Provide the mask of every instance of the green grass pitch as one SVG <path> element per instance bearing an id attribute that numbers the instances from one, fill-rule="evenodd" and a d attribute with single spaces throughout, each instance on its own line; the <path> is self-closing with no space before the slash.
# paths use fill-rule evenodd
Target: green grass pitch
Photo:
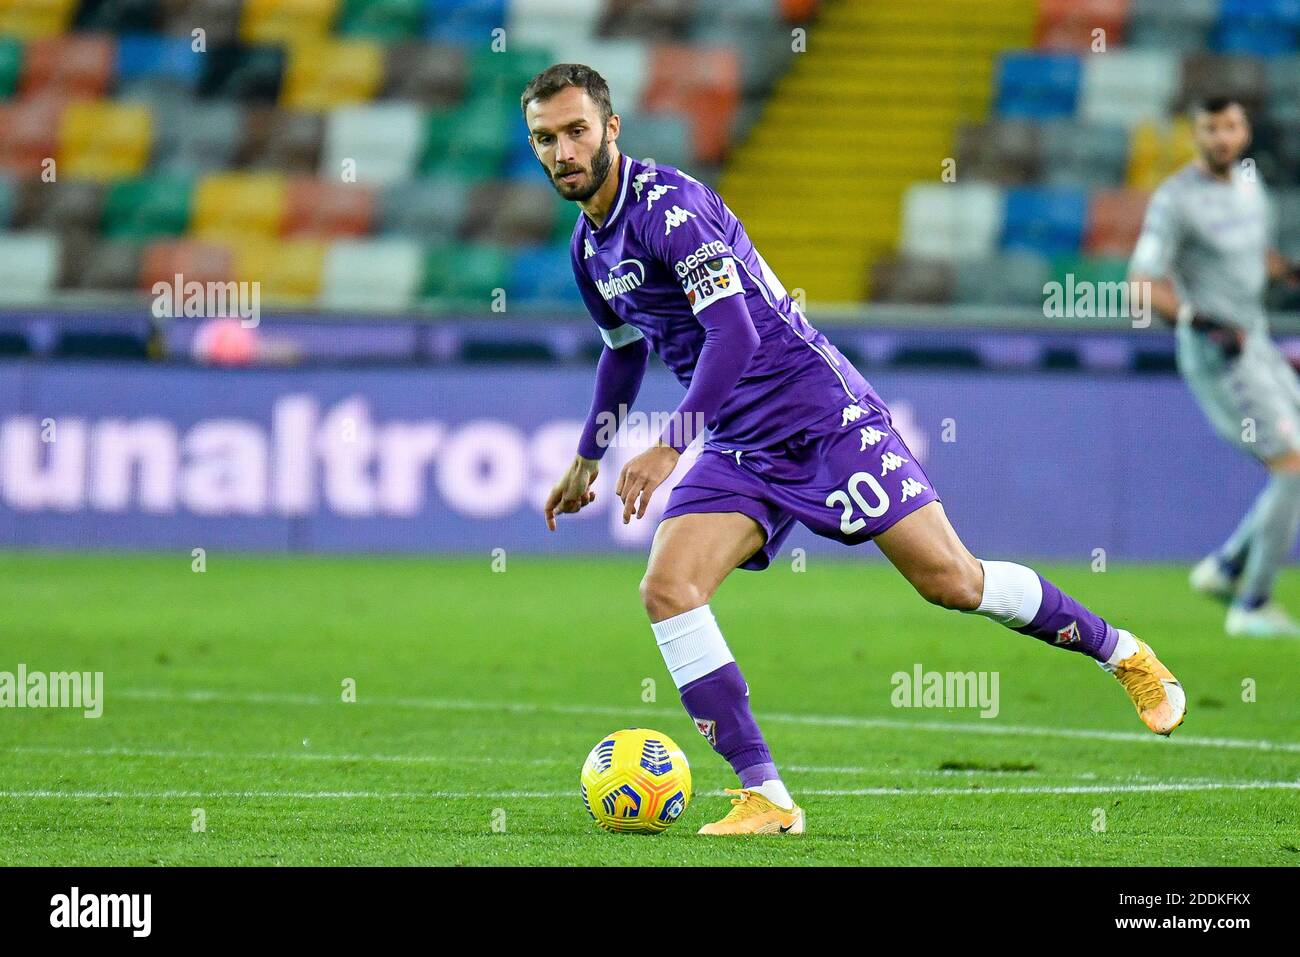
<path id="1" fill-rule="evenodd" d="M 1152 643 L 1189 691 L 1189 719 L 1170 741 L 1145 732 L 1118 684 L 1089 661 L 975 619 L 928 607 L 881 562 L 811 560 L 803 573 L 780 564 L 764 573 L 736 573 L 712 603 L 751 687 L 753 706 L 792 790 L 807 810 L 809 832 L 801 838 L 705 839 L 693 832 L 729 806 L 720 791 L 735 780 L 683 713 L 638 602 L 641 559 L 511 556 L 505 572 L 493 572 L 489 559 L 265 558 L 209 553 L 205 573 L 192 572 L 189 555 L 0 554 L 0 670 L 103 671 L 106 699 L 102 718 L 54 709 L 0 710 L 0 863 L 104 865 L 612 864 L 1131 865 L 1300 865 L 1300 643 L 1224 639 L 1220 608 L 1187 592 L 1183 567 L 1044 567 L 1063 587 Z M 691 759 L 696 794 L 680 822 L 660 836 L 611 835 L 594 828 L 576 790 L 581 761 L 603 733 L 626 726 L 651 726 L 676 738 Z M 895 709 L 890 677 L 919 663 L 927 670 L 998 672 L 1001 708 L 993 719 L 965 709 Z M 1288 572 L 1280 597 L 1300 606 L 1300 579 Z M 342 701 L 345 679 L 355 680 L 357 702 Z"/>

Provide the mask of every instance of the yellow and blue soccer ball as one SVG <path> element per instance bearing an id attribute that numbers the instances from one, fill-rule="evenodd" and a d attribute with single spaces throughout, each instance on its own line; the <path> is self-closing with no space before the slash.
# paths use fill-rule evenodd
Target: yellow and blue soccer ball
<path id="1" fill-rule="evenodd" d="M 584 804 L 594 821 L 606 831 L 656 833 L 666 829 L 683 814 L 691 798 L 691 774 L 685 754 L 669 736 L 651 729 L 635 728 L 616 731 L 603 737 L 588 755 L 581 772 L 581 793 Z"/>

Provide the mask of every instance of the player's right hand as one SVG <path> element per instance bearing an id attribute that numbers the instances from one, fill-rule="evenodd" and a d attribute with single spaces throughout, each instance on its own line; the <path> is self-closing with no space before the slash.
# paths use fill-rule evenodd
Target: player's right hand
<path id="1" fill-rule="evenodd" d="M 576 513 L 595 500 L 596 494 L 590 489 L 599 472 L 599 461 L 577 456 L 564 475 L 549 494 L 544 507 L 544 512 L 547 525 L 552 532 L 556 529 L 555 517 L 559 514 Z"/>
<path id="2" fill-rule="evenodd" d="M 1244 333 L 1233 325 L 1200 312 L 1195 312 L 1190 322 L 1192 328 L 1205 334 L 1209 340 L 1217 346 L 1224 359 L 1230 361 L 1239 357 L 1243 349 L 1245 338 Z"/>

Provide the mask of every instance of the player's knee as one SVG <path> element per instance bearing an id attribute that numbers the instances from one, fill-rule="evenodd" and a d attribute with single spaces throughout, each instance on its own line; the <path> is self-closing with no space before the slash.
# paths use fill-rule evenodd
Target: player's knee
<path id="1" fill-rule="evenodd" d="M 640 584 L 640 592 L 643 604 L 652 621 L 659 621 L 684 613 L 705 603 L 708 599 L 697 586 L 681 576 L 656 572 L 647 572 Z"/>
<path id="2" fill-rule="evenodd" d="M 913 585 L 921 596 L 928 602 L 947 609 L 961 611 L 972 611 L 979 607 L 982 600 L 982 575 L 977 561 L 973 566 L 964 562 L 952 562 L 928 571 L 913 581 Z"/>

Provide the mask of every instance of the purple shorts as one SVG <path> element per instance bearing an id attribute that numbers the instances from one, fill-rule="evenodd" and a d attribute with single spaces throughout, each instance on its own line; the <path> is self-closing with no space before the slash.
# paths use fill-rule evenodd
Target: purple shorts
<path id="1" fill-rule="evenodd" d="M 767 534 L 763 547 L 738 567 L 759 571 L 767 567 L 798 520 L 816 534 L 850 545 L 866 542 L 921 506 L 939 500 L 930 480 L 902 439 L 893 431 L 891 419 L 883 404 L 869 396 L 779 443 L 764 448 L 738 451 L 708 441 L 696 462 L 671 491 L 662 519 L 693 513 L 741 512 L 757 521 Z"/>

